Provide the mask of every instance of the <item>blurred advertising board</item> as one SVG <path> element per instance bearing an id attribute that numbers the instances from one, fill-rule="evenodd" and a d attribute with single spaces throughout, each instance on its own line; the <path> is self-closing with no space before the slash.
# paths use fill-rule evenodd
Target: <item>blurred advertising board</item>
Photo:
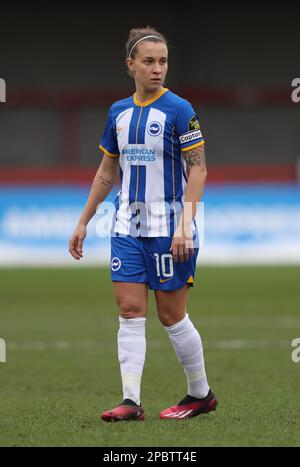
<path id="1" fill-rule="evenodd" d="M 203 201 L 197 214 L 197 222 L 200 233 L 200 250 L 198 262 L 210 264 L 300 264 L 300 187 L 296 185 L 272 185 L 207 185 Z M 0 265 L 66 265 L 79 264 L 68 253 L 68 241 L 77 223 L 89 192 L 89 187 L 65 186 L 31 187 L 12 186 L 0 188 Z M 88 226 L 88 234 L 84 244 L 84 259 L 78 262 L 83 265 L 100 264 L 108 264 L 110 256 L 110 243 L 109 232 L 114 209 L 112 204 L 118 190 L 113 190 Z"/>

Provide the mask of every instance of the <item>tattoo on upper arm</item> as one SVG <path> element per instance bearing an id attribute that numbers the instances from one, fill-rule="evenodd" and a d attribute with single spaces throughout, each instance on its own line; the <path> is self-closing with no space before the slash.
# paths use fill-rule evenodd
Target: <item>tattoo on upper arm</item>
<path id="1" fill-rule="evenodd" d="M 202 145 L 195 148 L 184 152 L 184 157 L 186 161 L 187 168 L 190 168 L 194 166 L 199 166 L 203 168 L 206 168 L 204 145 Z"/>

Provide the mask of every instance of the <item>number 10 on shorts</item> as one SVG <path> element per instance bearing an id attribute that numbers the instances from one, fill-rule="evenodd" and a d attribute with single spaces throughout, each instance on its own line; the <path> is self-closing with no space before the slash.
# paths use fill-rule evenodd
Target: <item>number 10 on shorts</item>
<path id="1" fill-rule="evenodd" d="M 157 276 L 162 276 L 167 278 L 172 277 L 173 277 L 174 273 L 173 261 L 172 254 L 165 254 L 159 255 L 158 253 L 154 253 L 154 254 L 156 261 L 156 266 Z"/>

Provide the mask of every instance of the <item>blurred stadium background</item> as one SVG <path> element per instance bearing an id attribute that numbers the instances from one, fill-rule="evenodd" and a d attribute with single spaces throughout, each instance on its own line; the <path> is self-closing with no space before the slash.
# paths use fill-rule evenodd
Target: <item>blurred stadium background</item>
<path id="1" fill-rule="evenodd" d="M 100 294 L 104 298 L 109 284 L 109 240 L 96 233 L 103 219 L 99 213 L 89 227 L 84 261 L 76 263 L 68 254 L 68 240 L 78 219 L 100 160 L 98 147 L 107 111 L 112 102 L 134 93 L 133 84 L 125 70 L 125 45 L 129 28 L 150 24 L 163 32 L 169 41 L 170 63 L 166 86 L 192 102 L 199 115 L 206 143 L 208 178 L 205 193 L 205 239 L 198 261 L 203 267 L 204 285 L 194 289 L 193 311 L 196 324 L 203 325 L 203 338 L 210 351 L 208 357 L 217 370 L 212 379 L 229 405 L 231 385 L 238 385 L 248 405 L 264 386 L 263 375 L 270 375 L 269 395 L 279 403 L 285 387 L 280 386 L 279 373 L 296 387 L 299 381 L 299 369 L 290 359 L 290 342 L 300 331 L 299 303 L 300 225 L 300 105 L 292 101 L 292 81 L 300 76 L 299 59 L 300 32 L 297 14 L 281 10 L 256 10 L 247 6 L 241 11 L 228 8 L 219 9 L 195 4 L 170 8 L 166 3 L 143 13 L 133 7 L 130 12 L 114 5 L 105 8 L 72 6 L 70 11 L 52 3 L 34 6 L 27 2 L 25 7 L 1 6 L 0 27 L 0 77 L 6 81 L 6 102 L 0 103 L 0 272 L 2 278 L 0 336 L 7 341 L 8 362 L 0 368 L 7 375 L 3 389 L 8 401 L 2 423 L 10 419 L 1 435 L 3 444 L 85 444 L 122 445 L 113 432 L 110 437 L 97 438 L 89 421 L 84 422 L 90 429 L 90 436 L 76 438 L 76 421 L 72 419 L 73 438 L 68 438 L 62 426 L 56 427 L 57 436 L 40 436 L 40 425 L 33 426 L 29 438 L 12 429 L 20 414 L 12 397 L 25 395 L 22 416 L 30 423 L 33 407 L 30 397 L 40 397 L 55 410 L 55 386 L 61 382 L 61 393 L 72 398 L 72 389 L 80 390 L 69 375 L 73 372 L 80 379 L 89 361 L 98 376 L 100 340 L 107 342 L 108 329 L 115 331 L 115 307 L 110 289 L 104 305 L 97 301 Z M 284 402 L 291 407 L 291 430 L 277 432 L 268 438 L 259 438 L 255 428 L 241 435 L 241 424 L 234 420 L 235 432 L 226 432 L 217 423 L 209 428 L 219 432 L 219 444 L 297 444 L 293 399 L 295 392 L 291 390 Z M 248 372 L 244 375 L 247 392 L 234 371 L 244 373 L 236 349 L 248 352 Z M 214 444 L 210 438 L 200 438 L 194 427 L 191 438 L 176 442 Z M 254 378 L 260 378 L 259 389 L 246 383 L 250 367 Z M 95 376 L 89 390 L 100 400 L 99 381 Z M 114 403 L 118 393 L 113 385 L 103 404 Z M 154 321 L 149 327 L 154 344 L 161 333 Z M 84 321 L 81 315 L 89 296 L 93 296 Z M 67 364 L 61 363 L 61 350 L 70 351 Z M 115 362 L 114 348 L 108 345 L 108 361 Z M 94 269 L 68 270 L 72 266 L 98 266 Z M 161 347 L 153 345 L 153 359 L 158 358 Z M 170 352 L 170 366 L 177 365 L 168 346 L 166 353 Z M 89 411 L 94 401 L 90 404 L 82 418 L 91 419 Z M 112 373 L 117 381 L 117 364 L 113 362 Z M 229 372 L 233 379 L 227 388 L 225 381 Z M 145 441 L 135 432 L 137 446 Z M 269 406 L 268 427 L 274 407 Z M 203 303 L 204 309 L 197 311 L 197 303 Z M 117 186 L 107 199 L 115 197 Z M 224 370 L 224 380 L 216 375 Z M 51 369 L 43 374 L 43 368 L 48 365 Z M 149 443 L 164 442 L 150 438 Z M 46 349 L 50 360 L 44 361 Z M 104 268 L 98 277 L 99 264 Z M 258 360 L 261 365 L 255 377 Z M 75 294 L 71 284 L 78 286 Z"/>
<path id="2" fill-rule="evenodd" d="M 165 33 L 170 42 L 170 68 L 166 85 L 192 102 L 198 112 L 205 137 L 209 175 L 205 197 L 206 211 L 205 244 L 199 260 L 210 262 L 300 262 L 300 200 L 299 196 L 300 152 L 299 104 L 291 102 L 292 80 L 297 77 L 297 60 L 299 33 L 295 19 L 279 14 L 248 12 L 239 15 L 230 10 L 218 14 L 205 8 L 194 6 L 192 16 L 190 10 L 175 10 L 172 22 L 168 21 L 169 9 L 163 8 L 158 19 L 155 12 L 123 18 L 108 10 L 72 8 L 72 14 L 60 8 L 42 6 L 38 8 L 5 9 L 1 17 L 1 76 L 7 84 L 7 102 L 0 105 L 1 196 L 0 215 L 0 264 L 62 263 L 74 264 L 66 248 L 66 242 L 77 220 L 95 171 L 100 161 L 98 147 L 107 111 L 113 101 L 133 93 L 133 85 L 126 73 L 124 62 L 124 46 L 129 28 L 139 24 L 152 24 Z M 108 240 L 96 237 L 95 223 L 91 225 L 84 263 L 107 261 Z M 113 27 L 108 19 L 114 17 Z"/>

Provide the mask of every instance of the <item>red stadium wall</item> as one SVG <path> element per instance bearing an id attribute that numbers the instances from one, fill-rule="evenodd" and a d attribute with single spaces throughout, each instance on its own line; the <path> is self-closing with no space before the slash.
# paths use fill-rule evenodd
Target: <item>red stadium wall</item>
<path id="1" fill-rule="evenodd" d="M 11 89 L 7 90 L 6 108 L 53 108 L 61 111 L 61 164 L 57 167 L 2 167 L 0 171 L 0 184 L 83 184 L 92 182 L 97 167 L 80 167 L 80 110 L 89 107 L 108 107 L 114 101 L 128 94 L 129 89 L 87 90 L 81 89 L 73 90 L 53 91 L 45 89 Z M 292 105 L 290 88 L 243 87 L 227 88 L 202 88 L 187 87 L 173 90 L 196 104 L 211 106 L 240 107 L 279 107 Z M 291 165 L 260 165 L 208 166 L 208 183 L 243 182 L 295 182 L 297 178 L 297 171 L 295 166 Z"/>
<path id="2" fill-rule="evenodd" d="M 14 184 L 21 185 L 74 184 L 91 184 L 96 171 L 96 167 L 89 168 L 77 167 L 70 167 L 66 168 L 62 167 L 48 168 L 30 167 L 32 168 L 1 168 L 0 173 L 0 184 L 5 185 Z M 268 183 L 293 183 L 297 180 L 295 167 L 287 165 L 276 165 L 272 166 L 256 165 L 246 166 L 209 166 L 207 183 L 245 183 L 249 182 Z"/>

